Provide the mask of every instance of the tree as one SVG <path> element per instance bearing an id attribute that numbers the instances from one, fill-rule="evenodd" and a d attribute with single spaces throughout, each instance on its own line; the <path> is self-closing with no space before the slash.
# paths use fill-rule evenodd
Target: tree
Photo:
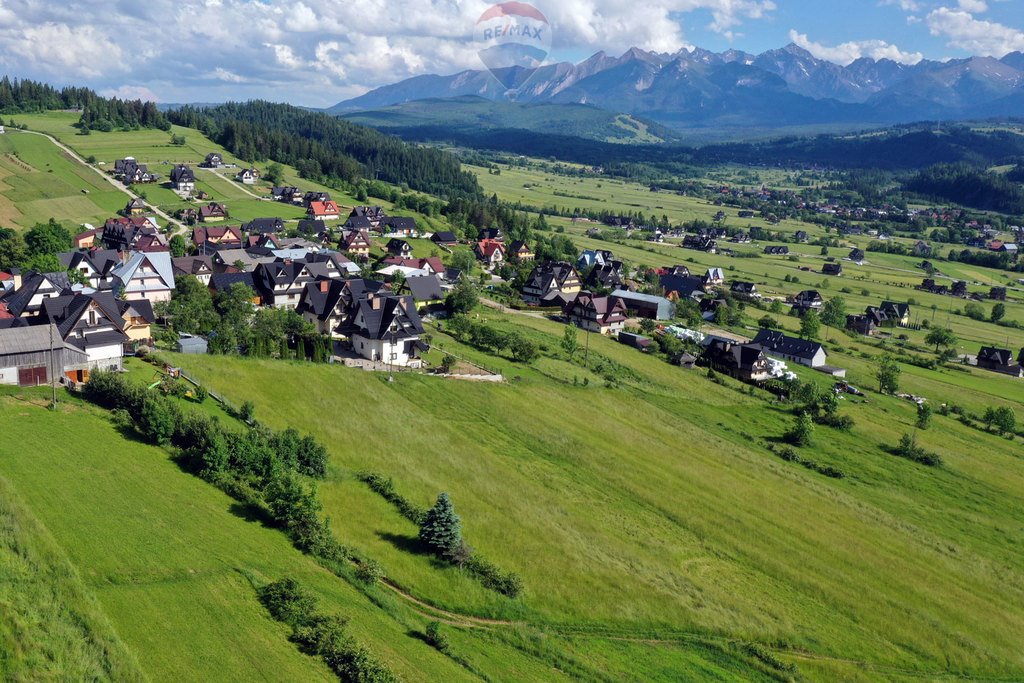
<path id="1" fill-rule="evenodd" d="M 792 427 L 784 436 L 785 440 L 789 443 L 796 446 L 805 446 L 810 444 L 813 435 L 814 425 L 811 416 L 806 412 L 801 412 L 797 417 Z"/>
<path id="2" fill-rule="evenodd" d="M 461 529 L 461 522 L 447 493 L 441 493 L 438 497 L 436 503 L 426 514 L 420 527 L 419 538 L 435 552 L 447 559 L 455 556 L 462 544 Z"/>
<path id="3" fill-rule="evenodd" d="M 72 248 L 73 236 L 63 225 L 51 218 L 47 223 L 39 223 L 33 226 L 25 235 L 25 243 L 27 247 L 29 256 L 46 255 L 54 255 Z"/>
<path id="4" fill-rule="evenodd" d="M 927 429 L 930 425 L 932 413 L 932 410 L 927 403 L 922 402 L 918 404 L 917 411 L 916 427 L 920 429 Z"/>
<path id="5" fill-rule="evenodd" d="M 470 275 L 472 272 L 476 263 L 476 259 L 472 252 L 460 249 L 454 251 L 449 258 L 449 265 L 461 271 L 466 275 Z"/>
<path id="6" fill-rule="evenodd" d="M 144 401 L 138 424 L 140 432 L 150 442 L 157 445 L 164 445 L 168 443 L 175 429 L 176 423 L 176 416 L 171 403 L 162 397 L 156 396 L 150 396 Z"/>
<path id="7" fill-rule="evenodd" d="M 572 325 L 567 325 L 563 333 L 563 337 L 560 343 L 562 349 L 567 355 L 571 363 L 579 349 L 579 344 L 576 327 Z"/>
<path id="8" fill-rule="evenodd" d="M 968 302 L 964 308 L 964 314 L 972 319 L 981 321 L 986 319 L 984 308 L 979 304 L 972 302 Z"/>
<path id="9" fill-rule="evenodd" d="M 263 177 L 274 186 L 280 185 L 283 178 L 283 167 L 280 163 L 274 162 L 269 164 Z"/>
<path id="10" fill-rule="evenodd" d="M 467 280 L 463 279 L 458 284 L 446 297 L 445 302 L 446 309 L 450 315 L 461 314 L 467 313 L 477 306 L 479 299 L 479 295 L 472 283 Z"/>
<path id="11" fill-rule="evenodd" d="M 807 311 L 801 319 L 800 330 L 800 336 L 804 339 L 812 339 L 817 337 L 819 333 L 821 324 L 819 316 L 815 311 Z"/>
<path id="12" fill-rule="evenodd" d="M 879 359 L 876 376 L 879 381 L 879 393 L 894 393 L 898 391 L 899 385 L 899 377 L 901 369 L 896 360 L 892 356 L 884 355 Z"/>
<path id="13" fill-rule="evenodd" d="M 175 234 L 170 239 L 168 243 L 169 248 L 173 257 L 178 258 L 185 256 L 187 251 L 187 244 L 184 238 L 181 234 Z"/>
<path id="14" fill-rule="evenodd" d="M 992 423 L 1000 435 L 1006 433 L 1012 433 L 1015 429 L 1015 415 L 1012 409 L 1007 406 L 1001 406 L 993 410 Z"/>
<path id="15" fill-rule="evenodd" d="M 160 315 L 169 318 L 171 325 L 176 333 L 197 334 L 210 332 L 217 324 L 218 319 L 209 290 L 193 275 L 175 277 L 175 289 L 170 302 L 158 304 L 157 310 Z"/>
<path id="16" fill-rule="evenodd" d="M 538 353 L 538 346 L 531 340 L 515 332 L 508 336 L 507 340 L 507 345 L 514 359 L 519 362 L 528 363 L 534 359 Z"/>
<path id="17" fill-rule="evenodd" d="M 768 315 L 766 315 L 758 320 L 758 324 L 760 328 L 767 329 L 778 329 L 779 325 L 778 321 L 774 318 Z"/>
<path id="18" fill-rule="evenodd" d="M 826 302 L 823 308 L 821 319 L 822 323 L 831 327 L 844 327 L 846 320 L 846 309 L 844 299 L 840 296 L 835 296 Z"/>
<path id="19" fill-rule="evenodd" d="M 0 228 L 0 270 L 8 271 L 12 268 L 18 268 L 22 267 L 28 257 L 28 248 L 24 240 L 20 234 L 12 229 L 4 228 Z"/>
<path id="20" fill-rule="evenodd" d="M 1004 318 L 1006 312 L 1006 308 L 1004 304 L 1000 302 L 995 304 L 990 312 L 990 320 L 993 322 L 997 322 Z"/>
<path id="21" fill-rule="evenodd" d="M 937 327 L 931 329 L 924 339 L 926 343 L 935 346 L 935 352 L 939 353 L 939 347 L 950 347 L 955 345 L 958 341 L 951 329 Z"/>

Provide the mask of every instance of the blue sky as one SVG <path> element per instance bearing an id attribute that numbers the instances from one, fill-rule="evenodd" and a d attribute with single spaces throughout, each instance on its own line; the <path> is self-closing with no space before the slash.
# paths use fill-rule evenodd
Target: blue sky
<path id="1" fill-rule="evenodd" d="M 483 0 L 123 0 L 77 0 L 73 3 L 38 0 L 0 0 L 0 68 L 8 74 L 62 84 L 85 84 L 105 93 L 174 103 L 262 98 L 320 107 L 411 76 L 482 68 L 471 38 L 475 21 L 492 4 Z M 869 0 L 861 2 L 780 0 L 538 0 L 533 3 L 548 16 L 555 42 L 551 59 L 580 60 L 599 50 L 618 55 L 633 46 L 667 53 L 695 45 L 717 51 L 734 48 L 756 53 L 795 42 L 818 57 L 845 64 L 861 56 L 894 58 L 906 62 L 1024 51 L 1024 14 L 1021 0 Z"/>

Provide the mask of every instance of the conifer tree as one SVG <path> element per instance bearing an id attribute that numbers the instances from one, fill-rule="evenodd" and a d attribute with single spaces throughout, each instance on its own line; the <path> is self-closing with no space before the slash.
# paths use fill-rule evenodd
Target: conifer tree
<path id="1" fill-rule="evenodd" d="M 420 539 L 436 552 L 444 557 L 451 557 L 458 551 L 462 543 L 461 532 L 461 522 L 447 493 L 441 493 L 435 504 L 426 514 L 420 528 Z"/>

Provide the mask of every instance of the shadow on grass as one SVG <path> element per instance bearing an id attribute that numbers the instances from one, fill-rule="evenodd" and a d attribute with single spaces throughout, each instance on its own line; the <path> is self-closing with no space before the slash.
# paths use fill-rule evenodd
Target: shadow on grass
<path id="1" fill-rule="evenodd" d="M 429 558 L 432 566 L 438 569 L 449 568 L 453 566 L 451 563 L 438 557 L 433 551 L 416 536 L 408 536 L 400 534 L 395 534 L 388 532 L 378 531 L 377 536 L 392 545 L 397 549 L 415 555 L 425 556 Z"/>

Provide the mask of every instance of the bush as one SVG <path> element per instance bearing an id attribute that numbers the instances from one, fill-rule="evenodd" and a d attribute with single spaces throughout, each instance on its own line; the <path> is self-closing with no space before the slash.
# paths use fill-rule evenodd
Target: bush
<path id="1" fill-rule="evenodd" d="M 295 579 L 288 577 L 266 585 L 258 590 L 258 595 L 261 602 L 275 620 L 281 621 L 292 626 L 298 626 L 305 623 L 309 615 L 315 613 L 317 606 L 316 598 L 302 588 Z"/>
<path id="2" fill-rule="evenodd" d="M 784 434 L 784 440 L 795 446 L 805 446 L 810 444 L 812 439 L 814 426 L 813 422 L 810 416 L 807 412 L 802 412 L 797 418 L 792 428 Z"/>
<path id="3" fill-rule="evenodd" d="M 891 452 L 895 455 L 929 466 L 940 466 L 943 462 L 938 454 L 931 453 L 916 445 L 916 441 L 911 434 L 904 434 L 899 443 Z"/>
<path id="4" fill-rule="evenodd" d="M 450 644 L 446 635 L 442 632 L 440 622 L 435 620 L 430 622 L 427 626 L 425 636 L 427 642 L 440 652 L 444 653 L 449 650 Z"/>
<path id="5" fill-rule="evenodd" d="M 512 572 L 504 572 L 494 564 L 476 554 L 472 554 L 465 563 L 464 567 L 478 578 L 484 586 L 511 598 L 515 598 L 522 593 L 523 583 L 520 577 Z"/>
<path id="6" fill-rule="evenodd" d="M 371 559 L 365 559 L 358 564 L 356 571 L 356 575 L 357 579 L 364 583 L 372 585 L 377 583 L 386 577 L 383 567 L 377 562 Z"/>

